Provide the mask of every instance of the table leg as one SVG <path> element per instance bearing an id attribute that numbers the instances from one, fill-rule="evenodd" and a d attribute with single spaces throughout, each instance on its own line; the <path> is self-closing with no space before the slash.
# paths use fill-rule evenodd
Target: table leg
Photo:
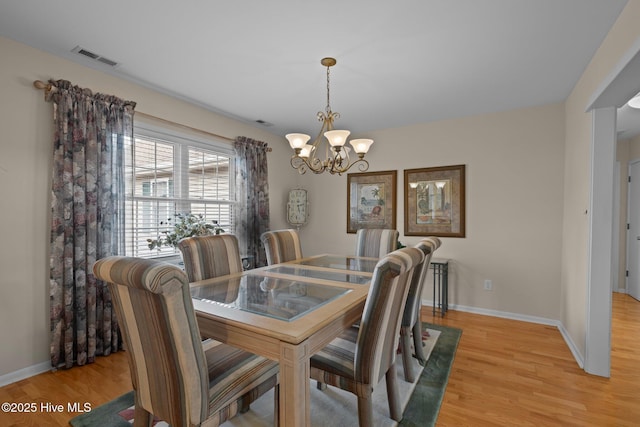
<path id="1" fill-rule="evenodd" d="M 440 311 L 442 318 L 448 309 L 448 263 L 440 264 L 442 263 L 432 263 L 433 275 L 433 314 L 435 317 L 436 311 L 436 305 Z"/>
<path id="2" fill-rule="evenodd" d="M 432 264 L 433 274 L 433 297 L 432 302 L 433 300 L 432 307 L 432 315 L 435 316 L 436 312 L 436 296 L 437 280 L 437 276 L 436 272 L 438 267 L 434 264 Z"/>
<path id="3" fill-rule="evenodd" d="M 298 345 L 294 345 L 285 343 L 281 343 L 280 362 L 280 381 L 279 420 L 281 426 L 292 427 L 310 426 L 310 389 L 309 384 L 310 366 L 309 361 L 310 355 L 307 343 L 304 342 Z"/>
<path id="4" fill-rule="evenodd" d="M 442 282 L 443 292 L 443 296 L 442 317 L 448 310 L 448 265 L 444 267 L 443 266 Z"/>

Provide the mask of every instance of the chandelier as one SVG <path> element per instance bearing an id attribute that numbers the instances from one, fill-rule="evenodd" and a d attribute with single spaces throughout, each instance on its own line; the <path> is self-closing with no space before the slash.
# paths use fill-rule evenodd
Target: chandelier
<path id="1" fill-rule="evenodd" d="M 322 127 L 316 138 L 311 144 L 306 143 L 311 139 L 309 135 L 298 133 L 287 134 L 286 137 L 295 154 L 291 157 L 291 164 L 300 174 L 304 174 L 308 169 L 317 174 L 327 172 L 340 175 L 348 170 L 357 163 L 360 173 L 368 170 L 369 164 L 364 158 L 374 140 L 369 139 L 357 139 L 350 141 L 357 158 L 350 158 L 351 147 L 344 146 L 351 131 L 345 130 L 333 130 L 333 121 L 340 117 L 339 113 L 332 111 L 330 105 L 330 68 L 336 64 L 336 60 L 332 58 L 323 58 L 320 63 L 326 67 L 327 81 L 327 103 L 325 111 L 317 113 L 318 121 L 322 122 Z M 321 159 L 321 147 L 324 142 L 324 157 Z M 322 139 L 323 134 L 326 140 Z"/>

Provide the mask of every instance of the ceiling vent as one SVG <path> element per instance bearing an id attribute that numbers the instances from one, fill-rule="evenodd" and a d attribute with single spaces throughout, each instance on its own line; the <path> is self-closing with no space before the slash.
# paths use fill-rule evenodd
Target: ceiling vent
<path id="1" fill-rule="evenodd" d="M 117 62 L 95 53 L 85 49 L 80 46 L 76 46 L 71 52 L 78 54 L 90 59 L 101 63 L 114 68 L 119 65 Z"/>
<path id="2" fill-rule="evenodd" d="M 255 121 L 255 122 L 259 124 L 268 127 L 273 125 L 274 124 L 269 122 L 259 119 Z"/>

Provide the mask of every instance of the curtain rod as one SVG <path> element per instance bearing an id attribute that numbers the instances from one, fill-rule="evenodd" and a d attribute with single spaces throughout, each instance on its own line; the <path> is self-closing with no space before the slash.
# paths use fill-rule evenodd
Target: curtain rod
<path id="1" fill-rule="evenodd" d="M 178 123 L 139 111 L 135 111 L 135 114 L 148 118 L 159 121 L 166 124 L 179 127 L 185 129 L 218 138 L 233 142 L 235 141 L 235 139 L 213 133 L 196 128 L 186 125 Z M 55 90 L 57 88 L 52 84 L 43 82 L 39 80 L 35 80 L 33 84 L 35 88 L 42 90 L 49 91 Z M 267 153 L 272 151 L 272 147 L 267 147 L 266 149 Z"/>

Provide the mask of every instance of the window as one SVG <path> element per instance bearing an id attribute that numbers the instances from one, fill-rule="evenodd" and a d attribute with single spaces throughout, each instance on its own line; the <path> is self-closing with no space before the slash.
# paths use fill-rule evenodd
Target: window
<path id="1" fill-rule="evenodd" d="M 126 196 L 126 255 L 146 258 L 175 255 L 178 251 L 171 247 L 149 250 L 147 239 L 155 239 L 171 227 L 171 221 L 177 213 L 188 213 L 201 214 L 209 221 L 216 221 L 226 231 L 233 232 L 232 216 L 234 205 L 232 182 L 233 172 L 233 156 L 231 147 L 221 142 L 182 135 L 145 124 L 136 123 L 133 141 L 128 141 L 125 148 Z"/>

